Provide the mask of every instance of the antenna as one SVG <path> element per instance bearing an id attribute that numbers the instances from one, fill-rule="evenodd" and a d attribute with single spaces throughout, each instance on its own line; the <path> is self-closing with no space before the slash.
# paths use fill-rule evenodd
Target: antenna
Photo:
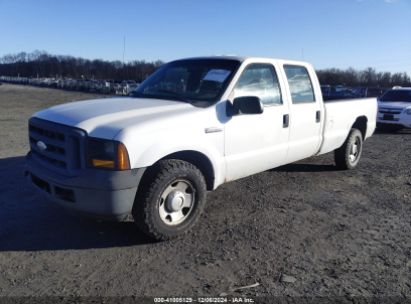
<path id="1" fill-rule="evenodd" d="M 123 39 L 123 61 L 122 59 L 123 63 L 123 67 L 124 66 L 125 56 L 125 49 L 126 41 L 126 37 L 124 34 Z"/>

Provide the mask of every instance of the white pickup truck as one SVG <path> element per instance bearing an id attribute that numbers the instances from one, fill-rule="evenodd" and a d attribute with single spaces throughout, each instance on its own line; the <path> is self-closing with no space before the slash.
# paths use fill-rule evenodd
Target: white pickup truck
<path id="1" fill-rule="evenodd" d="M 65 207 L 103 218 L 122 220 L 132 214 L 135 221 L 144 232 L 158 240 L 170 239 L 187 231 L 194 225 L 205 205 L 206 193 L 227 182 L 316 155 L 334 151 L 337 168 L 350 169 L 356 167 L 360 158 L 364 140 L 372 135 L 376 127 L 377 107 L 376 99 L 354 99 L 324 103 L 316 74 L 310 63 L 262 58 L 245 58 L 224 56 L 177 60 L 164 65 L 138 87 L 130 97 L 100 99 L 63 104 L 35 113 L 29 121 L 30 151 L 27 156 L 27 175 L 32 184 L 49 198 Z"/>

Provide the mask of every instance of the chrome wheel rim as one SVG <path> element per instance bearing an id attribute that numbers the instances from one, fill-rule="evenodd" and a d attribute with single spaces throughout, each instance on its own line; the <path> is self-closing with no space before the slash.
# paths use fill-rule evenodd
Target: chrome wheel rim
<path id="1" fill-rule="evenodd" d="M 194 206 L 195 198 L 195 190 L 193 186 L 189 181 L 185 180 L 176 180 L 168 185 L 160 196 L 158 208 L 160 217 L 163 223 L 169 226 L 174 226 L 182 223 L 188 218 L 192 211 Z"/>
<path id="2" fill-rule="evenodd" d="M 354 142 L 353 143 L 350 148 L 349 159 L 351 163 L 355 162 L 358 158 L 361 151 L 361 141 L 359 137 L 356 137 Z"/>

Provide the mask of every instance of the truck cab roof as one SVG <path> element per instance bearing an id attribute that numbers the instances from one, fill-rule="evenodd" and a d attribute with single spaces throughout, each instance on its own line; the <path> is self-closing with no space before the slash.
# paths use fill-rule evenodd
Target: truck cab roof
<path id="1" fill-rule="evenodd" d="M 175 60 L 175 61 L 190 60 L 214 60 L 218 59 L 225 60 L 233 60 L 243 63 L 241 62 L 250 61 L 271 61 L 285 62 L 289 64 L 302 65 L 307 65 L 310 63 L 303 61 L 291 60 L 279 58 L 260 57 L 252 56 L 247 56 L 227 55 L 211 55 L 213 56 L 208 56 L 192 57 Z"/>

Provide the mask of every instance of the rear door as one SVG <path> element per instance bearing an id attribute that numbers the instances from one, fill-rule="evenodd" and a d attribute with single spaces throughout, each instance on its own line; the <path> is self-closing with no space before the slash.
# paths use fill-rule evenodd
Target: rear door
<path id="1" fill-rule="evenodd" d="M 313 82 L 308 69 L 305 66 L 299 65 L 284 64 L 284 70 L 287 81 L 290 104 L 290 130 L 289 145 L 287 157 L 287 163 L 292 162 L 309 157 L 317 153 L 321 144 L 321 136 L 322 104 L 322 100 L 315 95 Z"/>
<path id="2" fill-rule="evenodd" d="M 283 125 L 283 116 L 288 114 L 288 106 L 284 101 L 281 88 L 275 67 L 270 63 L 251 63 L 245 67 L 231 95 L 232 102 L 235 97 L 250 96 L 258 96 L 264 105 L 264 111 L 262 114 L 246 115 L 238 115 L 230 118 L 225 127 L 225 146 L 227 177 L 227 181 L 236 179 L 269 169 L 284 164 L 286 160 L 286 155 L 288 147 L 288 141 L 289 129 Z"/>

